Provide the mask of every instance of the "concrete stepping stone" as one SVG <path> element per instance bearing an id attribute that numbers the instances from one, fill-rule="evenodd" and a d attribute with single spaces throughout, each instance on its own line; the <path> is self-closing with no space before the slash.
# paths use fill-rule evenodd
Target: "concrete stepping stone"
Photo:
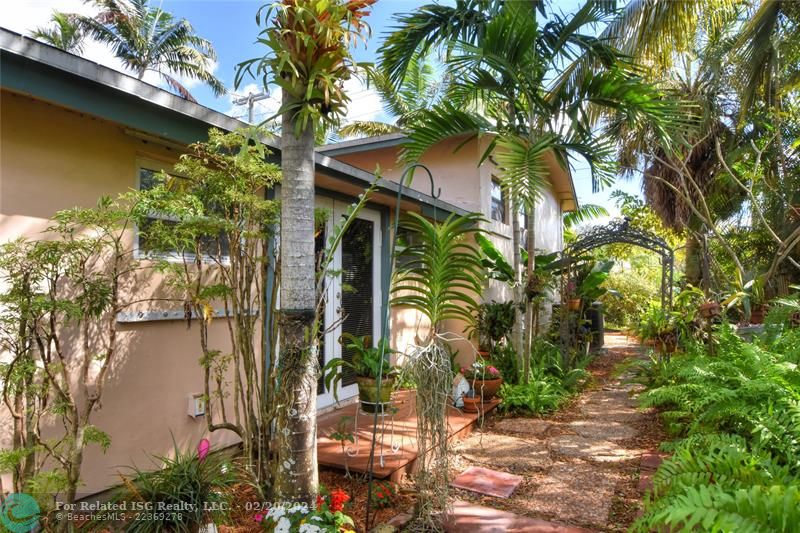
<path id="1" fill-rule="evenodd" d="M 532 511 L 550 516 L 557 516 L 559 520 L 588 524 L 602 528 L 606 526 L 609 512 L 613 499 L 615 486 L 621 479 L 620 474 L 602 467 L 586 463 L 557 463 L 545 474 L 540 474 L 534 477 L 534 482 L 537 486 L 536 490 L 521 504 Z"/>
<path id="2" fill-rule="evenodd" d="M 532 418 L 507 418 L 497 422 L 492 429 L 512 433 L 516 433 L 544 439 L 546 432 L 555 426 L 553 423 L 542 419 Z"/>
<path id="3" fill-rule="evenodd" d="M 476 466 L 472 466 L 455 478 L 451 484 L 454 487 L 467 490 L 481 494 L 503 498 L 508 498 L 524 479 L 520 476 Z"/>
<path id="4" fill-rule="evenodd" d="M 597 462 L 618 462 L 628 460 L 634 457 L 634 452 L 627 451 L 611 441 L 593 438 L 589 438 L 578 435 L 565 434 L 550 441 L 549 446 L 553 452 L 566 456 L 589 460 Z"/>
<path id="5" fill-rule="evenodd" d="M 474 433 L 466 439 L 457 443 L 454 449 L 469 461 L 519 473 L 545 470 L 551 463 L 546 442 L 499 434 L 483 433 Z"/>
<path id="6" fill-rule="evenodd" d="M 637 435 L 637 431 L 631 427 L 618 422 L 603 419 L 602 417 L 592 418 L 594 419 L 572 421 L 568 427 L 582 437 L 591 438 L 598 440 L 609 440 L 613 441 L 630 439 Z"/>
<path id="7" fill-rule="evenodd" d="M 526 517 L 509 512 L 471 504 L 463 501 L 457 501 L 453 503 L 452 514 L 444 529 L 449 533 L 503 533 L 507 532 L 520 533 L 590 533 L 590 530 L 578 528 Z"/>

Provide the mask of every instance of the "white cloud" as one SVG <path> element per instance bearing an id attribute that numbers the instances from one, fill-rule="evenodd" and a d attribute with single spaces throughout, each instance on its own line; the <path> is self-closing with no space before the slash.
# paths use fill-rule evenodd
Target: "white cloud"
<path id="1" fill-rule="evenodd" d="M 6 28 L 24 35 L 29 36 L 32 30 L 41 26 L 48 26 L 53 11 L 68 13 L 75 13 L 87 16 L 93 16 L 99 11 L 95 6 L 85 3 L 81 0 L 33 0 L 11 1 L 7 0 L 0 2 L 0 25 Z M 132 75 L 131 71 L 125 68 L 124 64 L 116 57 L 108 46 L 91 39 L 85 39 L 82 57 L 102 65 L 127 74 Z M 147 71 L 143 77 L 143 81 L 156 86 L 165 87 L 160 75 L 153 71 Z M 190 90 L 203 83 L 198 80 L 177 75 L 175 78 L 185 87 Z M 215 61 L 212 65 L 212 72 L 216 71 L 219 64 Z"/>
<path id="2" fill-rule="evenodd" d="M 351 98 L 346 115 L 343 120 L 344 124 L 355 121 L 372 121 L 378 119 L 383 113 L 384 106 L 378 93 L 372 88 L 368 88 L 364 80 L 357 78 L 352 78 L 344 84 L 345 91 Z"/>

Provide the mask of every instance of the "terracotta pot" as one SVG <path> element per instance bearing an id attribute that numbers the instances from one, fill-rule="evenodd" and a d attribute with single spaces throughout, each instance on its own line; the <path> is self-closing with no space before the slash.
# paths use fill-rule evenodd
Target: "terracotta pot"
<path id="1" fill-rule="evenodd" d="M 767 306 L 763 305 L 759 305 L 754 307 L 751 311 L 750 322 L 752 324 L 763 324 L 763 323 L 767 309 Z"/>
<path id="2" fill-rule="evenodd" d="M 464 396 L 463 399 L 464 404 L 463 408 L 463 412 L 476 413 L 480 412 L 482 405 L 482 399 L 479 397 L 470 397 Z"/>
<path id="3" fill-rule="evenodd" d="M 478 350 L 478 354 L 483 358 L 488 358 L 490 353 L 490 351 L 488 350 Z"/>
<path id="4" fill-rule="evenodd" d="M 573 298 L 568 300 L 568 309 L 571 311 L 579 311 L 581 307 L 582 300 L 579 298 Z"/>
<path id="5" fill-rule="evenodd" d="M 498 379 L 486 380 L 477 380 L 479 379 L 472 380 L 472 387 L 477 397 L 483 395 L 484 400 L 492 399 L 497 393 L 503 382 L 503 378 L 496 378 Z"/>
<path id="6" fill-rule="evenodd" d="M 697 308 L 701 317 L 708 319 L 713 318 L 719 315 L 721 311 L 721 307 L 719 303 L 711 301 L 702 304 Z"/>
<path id="7" fill-rule="evenodd" d="M 375 413 L 377 403 L 387 404 L 391 403 L 391 395 L 394 388 L 394 377 L 384 377 L 381 382 L 380 398 L 378 398 L 377 389 L 377 380 L 367 377 L 356 376 L 356 380 L 358 385 L 359 395 L 362 410 L 371 413 Z"/>

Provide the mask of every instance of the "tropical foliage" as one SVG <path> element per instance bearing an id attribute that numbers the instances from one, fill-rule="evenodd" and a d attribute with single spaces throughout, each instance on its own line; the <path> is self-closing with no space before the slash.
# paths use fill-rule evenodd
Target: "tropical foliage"
<path id="1" fill-rule="evenodd" d="M 169 13 L 158 7 L 150 7 L 149 0 L 87 0 L 99 8 L 99 13 L 93 17 L 78 15 L 69 15 L 70 20 L 74 20 L 78 27 L 85 35 L 109 46 L 117 58 L 141 80 L 148 71 L 156 72 L 167 85 L 179 95 L 191 101 L 195 100 L 180 78 L 198 80 L 208 85 L 217 97 L 225 92 L 224 84 L 213 73 L 216 54 L 210 42 L 196 35 L 190 23 L 184 19 L 177 20 Z"/>
<path id="2" fill-rule="evenodd" d="M 410 213 L 401 223 L 401 228 L 412 233 L 415 238 L 408 246 L 398 250 L 399 265 L 396 270 L 397 276 L 392 290 L 395 295 L 392 300 L 393 305 L 407 306 L 418 311 L 429 320 L 435 334 L 445 319 L 457 319 L 469 324 L 473 321 L 478 306 L 476 297 L 482 293 L 483 269 L 477 248 L 468 241 L 469 237 L 479 232 L 477 225 L 481 218 L 478 214 L 459 216 L 451 215 L 441 223 L 432 222 L 415 213 Z"/>
<path id="3" fill-rule="evenodd" d="M 712 355 L 705 344 L 691 343 L 685 355 L 673 357 L 669 364 L 653 364 L 649 389 L 642 396 L 642 405 L 659 407 L 671 433 L 681 439 L 669 447 L 673 456 L 662 464 L 654 479 L 654 487 L 644 515 L 636 524 L 637 530 L 648 531 L 656 527 L 691 528 L 706 531 L 722 530 L 751 531 L 793 531 L 797 523 L 800 494 L 800 408 L 797 399 L 800 383 L 797 372 L 798 354 L 786 346 L 797 345 L 799 330 L 783 325 L 771 340 L 748 343 L 739 338 L 728 325 L 722 324 L 715 333 L 719 345 Z"/>
<path id="4" fill-rule="evenodd" d="M 32 37 L 70 53 L 79 54 L 83 53 L 84 43 L 84 34 L 74 18 L 67 14 L 54 11 L 50 20 L 51 24 L 46 27 L 38 27 L 30 33 Z"/>
<path id="5" fill-rule="evenodd" d="M 274 480 L 269 450 L 276 447 L 272 425 L 275 418 L 275 379 L 279 369 L 268 353 L 274 353 L 277 342 L 274 315 L 269 312 L 277 298 L 276 290 L 266 291 L 278 259 L 264 244 L 273 237 L 278 217 L 278 203 L 264 198 L 264 193 L 281 181 L 280 168 L 266 161 L 267 153 L 262 145 L 249 143 L 250 132 L 225 133 L 211 128 L 208 142 L 194 143 L 174 166 L 172 175 L 163 172 L 152 177 L 152 183 L 131 195 L 135 200 L 140 249 L 164 275 L 169 296 L 182 305 L 188 323 L 196 328 L 203 372 L 203 389 L 206 405 L 205 423 L 209 432 L 233 432 L 241 439 L 246 469 L 267 494 Z M 225 342 L 215 341 L 213 333 L 215 309 L 225 309 L 230 315 Z M 223 401 L 241 391 L 250 391 L 232 406 L 224 406 Z M 262 323 L 263 316 L 269 316 L 274 319 Z"/>
<path id="6" fill-rule="evenodd" d="M 443 59 L 443 70 L 452 81 L 443 100 L 418 115 L 402 151 L 405 161 L 418 161 L 430 148 L 444 139 L 457 137 L 459 149 L 469 141 L 485 136 L 487 141 L 481 162 L 491 157 L 498 167 L 501 186 L 509 197 L 513 235 L 514 299 L 526 308 L 515 328 L 513 343 L 519 354 L 529 354 L 536 324 L 540 303 L 525 286 L 536 266 L 534 210 L 548 184 L 548 157 L 564 168 L 577 157 L 590 165 L 594 187 L 612 182 L 616 172 L 613 154 L 614 137 L 625 125 L 648 124 L 666 146 L 673 143 L 671 132 L 687 124 L 674 99 L 665 98 L 660 89 L 644 81 L 641 70 L 631 65 L 617 49 L 593 35 L 592 27 L 613 18 L 613 5 L 590 0 L 570 15 L 561 14 L 555 4 L 482 0 L 464 0 L 452 5 L 427 4 L 413 13 L 396 16 L 398 26 L 381 48 L 381 67 L 390 82 L 398 87 L 415 55 L 439 51 Z M 526 212 L 528 224 L 526 243 L 521 242 L 520 220 L 516 213 Z M 602 128 L 595 128 L 595 118 L 605 111 L 616 116 Z M 524 246 L 528 258 L 524 265 L 520 249 Z M 591 73 L 582 67 L 588 63 L 594 67 Z"/>

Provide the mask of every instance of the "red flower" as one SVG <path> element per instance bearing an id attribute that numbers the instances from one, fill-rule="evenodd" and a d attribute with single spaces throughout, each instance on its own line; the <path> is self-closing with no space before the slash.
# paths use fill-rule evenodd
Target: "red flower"
<path id="1" fill-rule="evenodd" d="M 336 489 L 330 493 L 330 508 L 332 512 L 342 511 L 344 508 L 344 504 L 350 500 L 350 496 L 346 492 L 341 489 Z"/>
<path id="2" fill-rule="evenodd" d="M 384 494 L 383 492 L 379 492 L 377 495 L 378 498 L 384 498 Z"/>
<path id="3" fill-rule="evenodd" d="M 324 504 L 325 502 L 324 497 L 318 494 L 316 504 L 317 510 L 320 510 Z"/>
<path id="4" fill-rule="evenodd" d="M 258 513 L 253 516 L 253 520 L 256 522 L 260 522 L 259 523 L 263 521 L 265 515 L 262 513 Z"/>

